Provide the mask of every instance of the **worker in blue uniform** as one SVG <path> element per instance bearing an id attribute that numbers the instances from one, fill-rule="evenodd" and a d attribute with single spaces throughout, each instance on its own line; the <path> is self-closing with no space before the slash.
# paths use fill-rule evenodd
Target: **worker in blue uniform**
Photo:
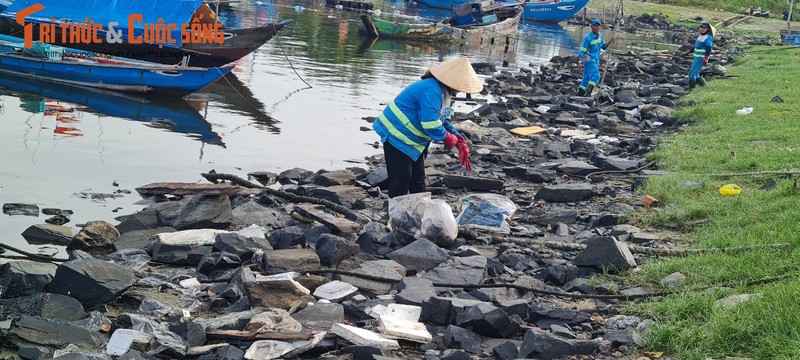
<path id="1" fill-rule="evenodd" d="M 591 23 L 591 32 L 584 36 L 582 41 L 580 50 L 578 54 L 579 58 L 578 67 L 579 71 L 583 71 L 583 77 L 577 95 L 580 96 L 588 96 L 592 94 L 592 90 L 597 84 L 600 79 L 599 65 L 600 61 L 601 50 L 605 50 L 616 41 L 613 37 L 607 44 L 600 30 L 603 25 L 601 19 L 594 19 Z"/>
<path id="2" fill-rule="evenodd" d="M 417 81 L 405 88 L 384 110 L 373 124 L 373 128 L 380 137 L 383 145 L 388 177 L 388 195 L 392 197 L 426 191 L 424 163 L 430 141 L 443 142 L 447 150 L 458 148 L 460 164 L 470 171 L 471 167 L 468 144 L 465 137 L 459 134 L 450 122 L 449 116 L 452 111 L 449 107 L 453 93 L 478 93 L 484 88 L 467 57 L 460 57 L 432 67 Z"/>
<path id="3" fill-rule="evenodd" d="M 708 22 L 702 22 L 699 29 L 700 34 L 697 38 L 692 49 L 688 50 L 681 55 L 685 57 L 693 53 L 693 63 L 689 75 L 689 87 L 690 89 L 695 87 L 695 85 L 705 86 L 705 80 L 700 75 L 700 73 L 702 66 L 707 64 L 713 47 L 713 34 L 711 26 Z"/>

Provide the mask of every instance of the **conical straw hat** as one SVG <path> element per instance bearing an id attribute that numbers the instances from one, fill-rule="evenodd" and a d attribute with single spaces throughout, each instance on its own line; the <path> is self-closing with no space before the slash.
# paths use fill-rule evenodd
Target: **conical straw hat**
<path id="1" fill-rule="evenodd" d="M 453 60 L 431 67 L 429 70 L 435 78 L 449 87 L 459 92 L 470 93 L 479 93 L 483 88 L 482 83 L 478 77 L 468 59 L 462 56 Z"/>

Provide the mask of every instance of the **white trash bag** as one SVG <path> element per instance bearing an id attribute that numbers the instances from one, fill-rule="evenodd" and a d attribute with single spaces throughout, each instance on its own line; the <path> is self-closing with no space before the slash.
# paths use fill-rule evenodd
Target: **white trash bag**
<path id="1" fill-rule="evenodd" d="M 753 112 L 753 107 L 746 107 L 738 110 L 736 110 L 736 114 L 739 115 L 747 115 Z"/>
<path id="2" fill-rule="evenodd" d="M 431 199 L 431 193 L 427 192 L 394 197 L 389 202 L 389 215 L 393 234 L 402 244 L 407 244 L 421 238 L 425 238 L 443 247 L 451 246 L 457 237 L 458 227 L 452 209 L 445 201 L 437 199 Z"/>

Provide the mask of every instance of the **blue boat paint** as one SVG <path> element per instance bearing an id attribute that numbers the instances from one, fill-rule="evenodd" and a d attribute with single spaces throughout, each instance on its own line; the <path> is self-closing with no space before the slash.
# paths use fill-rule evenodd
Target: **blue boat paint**
<path id="1" fill-rule="evenodd" d="M 531 0 L 526 0 L 524 9 L 523 20 L 551 23 L 556 23 L 564 21 L 568 19 L 582 9 L 588 4 L 589 0 L 553 0 L 549 1 Z M 459 5 L 469 2 L 469 0 L 417 0 L 421 3 L 431 7 L 446 9 L 452 9 Z"/>

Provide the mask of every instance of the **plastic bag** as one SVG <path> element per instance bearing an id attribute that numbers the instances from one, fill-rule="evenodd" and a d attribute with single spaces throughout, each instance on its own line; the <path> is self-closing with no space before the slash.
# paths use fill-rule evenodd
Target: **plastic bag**
<path id="1" fill-rule="evenodd" d="M 258 333 L 271 332 L 300 332 L 302 329 L 302 325 L 289 314 L 286 310 L 280 309 L 271 309 L 271 310 L 264 312 L 253 317 L 245 328 L 245 331 L 249 331 Z"/>
<path id="2" fill-rule="evenodd" d="M 749 114 L 753 112 L 753 108 L 751 107 L 744 107 L 746 108 L 741 108 L 743 109 L 736 110 L 736 114 L 741 115 L 745 115 Z"/>
<path id="3" fill-rule="evenodd" d="M 739 195 L 742 191 L 742 190 L 738 185 L 734 184 L 728 184 L 723 186 L 719 189 L 719 193 L 724 196 L 730 196 Z"/>
<path id="4" fill-rule="evenodd" d="M 454 242 L 458 232 L 458 227 L 450 206 L 442 200 L 431 199 L 431 193 L 418 193 L 391 198 L 389 202 L 389 214 L 393 235 L 402 243 L 407 244 L 424 237 L 440 246 L 449 246 Z"/>
<path id="5" fill-rule="evenodd" d="M 460 199 L 463 201 L 462 210 L 456 219 L 459 226 L 476 228 L 509 234 L 510 228 L 506 221 L 509 217 L 513 216 L 517 209 L 517 205 L 511 200 L 505 196 L 494 194 L 478 194 L 466 196 Z"/>

